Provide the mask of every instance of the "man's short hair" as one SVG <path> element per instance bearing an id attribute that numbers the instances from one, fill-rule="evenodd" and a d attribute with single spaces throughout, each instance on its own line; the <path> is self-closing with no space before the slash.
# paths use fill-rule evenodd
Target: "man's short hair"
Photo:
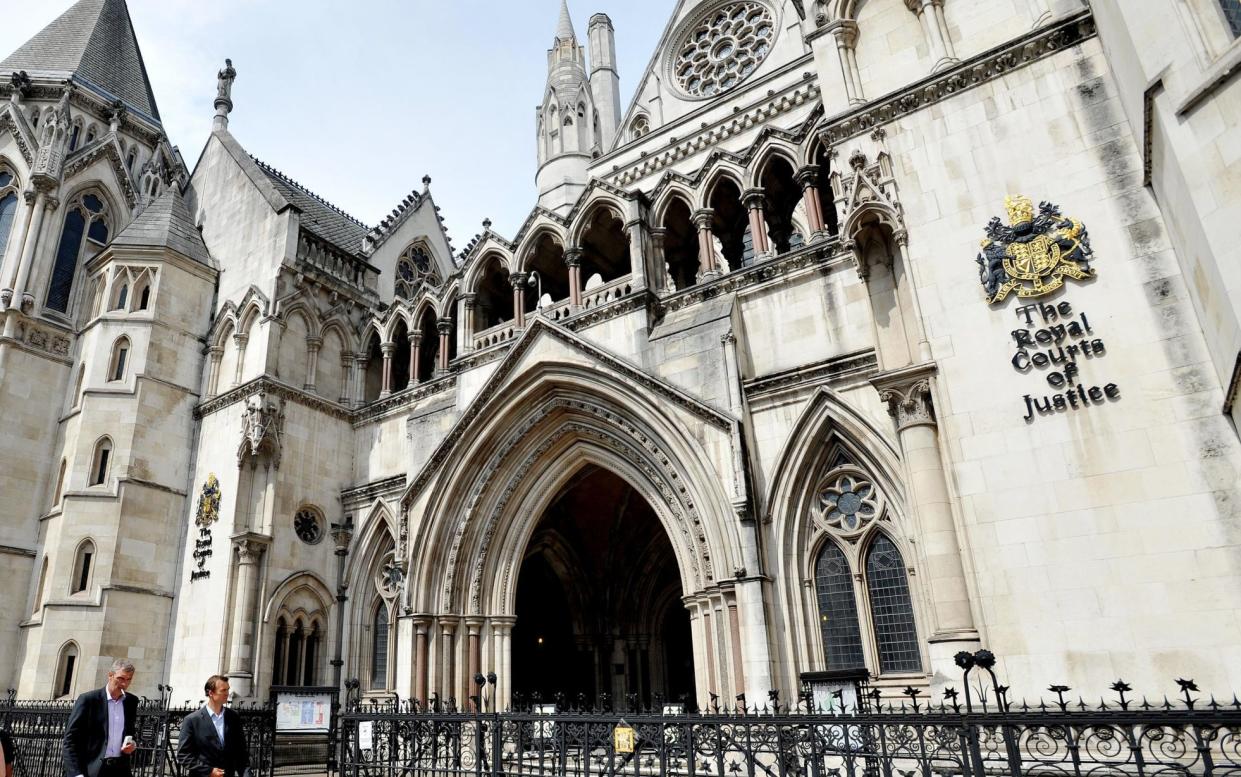
<path id="1" fill-rule="evenodd" d="M 110 671 L 112 673 L 127 673 L 131 674 L 135 672 L 135 665 L 128 658 L 116 658 L 112 663 Z"/>
<path id="2" fill-rule="evenodd" d="M 217 674 L 208 678 L 204 686 L 205 693 L 209 694 L 215 691 L 217 686 L 221 682 L 228 682 L 229 678 L 226 676 Z"/>

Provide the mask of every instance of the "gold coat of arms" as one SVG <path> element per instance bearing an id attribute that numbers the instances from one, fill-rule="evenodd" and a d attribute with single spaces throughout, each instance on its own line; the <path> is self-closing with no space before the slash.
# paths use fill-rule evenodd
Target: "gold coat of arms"
<path id="1" fill-rule="evenodd" d="M 1062 215 L 1058 206 L 1047 202 L 1040 202 L 1037 216 L 1029 198 L 1019 195 L 1006 197 L 1005 204 L 1010 224 L 1004 225 L 998 217 L 992 218 L 986 229 L 987 238 L 981 242 L 982 250 L 976 260 L 980 269 L 980 279 L 989 304 L 1001 302 L 1012 292 L 1021 298 L 1039 297 L 1063 287 L 1065 277 L 1083 281 L 1095 276 L 1090 264 L 1093 256 L 1086 230 L 1079 220 Z"/>
<path id="2" fill-rule="evenodd" d="M 218 480 L 215 474 L 211 473 L 202 487 L 198 500 L 195 520 L 195 524 L 201 528 L 205 529 L 209 527 L 219 518 L 220 496 L 220 488 Z"/>

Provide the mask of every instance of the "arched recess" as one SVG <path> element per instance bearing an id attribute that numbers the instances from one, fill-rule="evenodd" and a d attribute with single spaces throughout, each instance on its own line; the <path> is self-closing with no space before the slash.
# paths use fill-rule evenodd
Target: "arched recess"
<path id="1" fill-rule="evenodd" d="M 543 306 L 570 298 L 569 278 L 562 238 L 550 229 L 545 228 L 540 231 L 527 243 L 521 264 L 523 273 L 538 273 L 539 282 L 523 295 L 526 313 L 535 310 L 542 299 Z M 540 288 L 543 298 L 539 297 Z"/>
<path id="2" fill-rule="evenodd" d="M 417 382 L 421 383 L 432 379 L 434 375 L 438 357 L 439 341 L 436 312 L 431 305 L 427 304 L 422 307 L 415 320 L 415 330 L 419 336 L 415 377 Z"/>
<path id="3" fill-rule="evenodd" d="M 242 360 L 241 377 L 239 382 L 244 382 L 260 375 L 265 369 L 266 359 L 264 349 L 258 341 L 262 324 L 262 311 L 255 301 L 243 308 L 239 320 L 238 331 L 244 335 L 244 351 L 238 353 Z"/>
<path id="4" fill-rule="evenodd" d="M 794 166 L 784 154 L 772 152 L 761 167 L 758 180 L 766 198 L 765 219 L 772 249 L 778 254 L 782 254 L 805 243 L 807 236 L 804 211 L 799 217 L 797 212 L 802 202 L 801 188 L 794 178 Z"/>
<path id="5" fill-rule="evenodd" d="M 513 295 L 509 277 L 509 270 L 502 256 L 495 252 L 484 255 L 480 260 L 482 267 L 474 285 L 474 331 L 477 333 L 514 319 Z"/>
<path id="6" fill-rule="evenodd" d="M 321 345 L 316 365 L 315 382 L 315 393 L 329 400 L 343 402 L 347 400 L 346 391 L 346 378 L 349 372 L 346 362 L 348 352 L 344 330 L 339 322 L 330 322 L 321 329 Z"/>
<path id="7" fill-rule="evenodd" d="M 259 656 L 263 656 L 261 674 L 268 678 L 269 685 L 311 686 L 325 684 L 332 620 L 332 603 L 334 598 L 325 581 L 313 572 L 297 572 L 278 584 L 263 609 L 262 641 L 255 648 Z"/>
<path id="8" fill-rule="evenodd" d="M 346 671 L 350 677 L 357 677 L 363 684 L 363 689 L 372 692 L 386 692 L 397 687 L 397 609 L 402 573 L 396 563 L 395 520 L 390 510 L 381 502 L 376 502 L 354 540 L 356 550 L 351 554 L 345 575 L 349 583 L 351 606 L 347 627 L 349 632 Z M 376 633 L 377 613 L 381 608 L 386 616 L 387 633 Z M 376 649 L 382 645 L 384 665 L 376 664 Z"/>
<path id="9" fill-rule="evenodd" d="M 580 275 L 584 289 L 590 289 L 621 277 L 631 272 L 631 254 L 628 234 L 625 228 L 622 212 L 609 203 L 596 203 L 585 215 L 577 242 L 582 251 Z"/>
<path id="10" fill-rule="evenodd" d="M 813 184 L 818 196 L 825 228 L 830 236 L 839 236 L 840 228 L 836 199 L 831 186 L 831 171 L 832 157 L 823 143 L 816 138 L 813 149 L 809 155 L 811 162 L 818 170 Z"/>
<path id="11" fill-rule="evenodd" d="M 411 382 L 411 374 L 409 333 L 410 329 L 403 315 L 397 317 L 397 320 L 391 330 L 390 342 L 394 345 L 391 370 L 391 392 L 403 391 Z"/>
<path id="12" fill-rule="evenodd" d="M 9 241 L 17 210 L 20 187 L 20 182 L 13 171 L 4 158 L 0 156 L 0 268 L 5 266 L 5 258 L 7 254 L 6 246 Z"/>
<path id="13" fill-rule="evenodd" d="M 309 355 L 307 339 L 310 332 L 310 326 L 305 317 L 300 311 L 294 310 L 286 314 L 284 330 L 281 334 L 278 361 L 278 376 L 285 384 L 300 388 L 307 382 Z"/>
<path id="14" fill-rule="evenodd" d="M 700 266 L 698 233 L 692 221 L 692 213 L 688 198 L 675 194 L 667 200 L 658 223 L 663 232 L 662 239 L 664 264 L 674 290 L 681 290 L 691 287 L 696 281 Z"/>
<path id="15" fill-rule="evenodd" d="M 816 565 L 827 542 L 839 548 L 848 566 L 867 667 L 878 674 L 874 627 L 870 620 L 871 603 L 863 579 L 868 550 L 879 534 L 889 537 L 911 567 L 915 561 L 907 544 L 902 468 L 897 449 L 889 434 L 827 388 L 817 391 L 792 428 L 773 469 L 776 474 L 766 496 L 766 512 L 775 540 L 767 550 L 767 562 L 777 583 L 775 617 L 789 638 L 782 641 L 783 664 L 791 674 L 781 680 L 786 684 L 800 682 L 791 672 L 827 669 L 818 595 L 821 588 L 816 578 Z M 868 483 L 874 498 L 849 497 L 855 504 L 864 503 L 868 506 L 856 512 L 856 524 L 831 512 L 832 495 L 863 493 Z M 920 613 L 920 598 L 913 593 L 913 610 Z"/>
<path id="16" fill-rule="evenodd" d="M 383 363 L 382 340 L 381 334 L 377 328 L 370 327 L 364 340 L 362 386 L 362 396 L 360 400 L 364 403 L 374 401 L 380 397 L 383 386 Z"/>
<path id="17" fill-rule="evenodd" d="M 742 191 L 736 179 L 726 174 L 719 174 L 708 188 L 707 205 L 712 211 L 711 231 L 724 264 L 719 270 L 727 272 L 739 269 L 753 260 L 754 250 L 748 215 L 741 199 Z"/>

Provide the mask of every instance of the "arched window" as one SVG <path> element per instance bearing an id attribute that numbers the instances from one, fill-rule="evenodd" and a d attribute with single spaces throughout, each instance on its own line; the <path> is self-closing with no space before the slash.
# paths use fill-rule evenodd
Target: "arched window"
<path id="1" fill-rule="evenodd" d="M 92 124 L 87 131 L 85 142 L 89 144 L 94 141 L 97 135 L 97 127 Z"/>
<path id="2" fill-rule="evenodd" d="M 143 280 L 136 293 L 137 301 L 138 299 L 136 310 L 140 311 L 148 309 L 150 304 L 151 284 L 149 279 Z"/>
<path id="3" fill-rule="evenodd" d="M 631 124 L 631 137 L 635 140 L 644 136 L 650 132 L 649 119 L 642 114 L 635 118 Z"/>
<path id="4" fill-rule="evenodd" d="M 113 382 L 123 380 L 125 376 L 125 371 L 127 359 L 130 348 L 130 342 L 127 337 L 121 336 L 114 344 L 109 364 L 108 381 Z"/>
<path id="5" fill-rule="evenodd" d="M 272 672 L 273 684 L 281 684 L 287 672 L 285 662 L 287 654 L 288 629 L 283 618 L 278 618 L 274 641 L 273 667 Z"/>
<path id="6" fill-rule="evenodd" d="M 76 122 L 73 126 L 68 148 L 69 152 L 76 151 L 81 135 L 81 124 Z"/>
<path id="7" fill-rule="evenodd" d="M 125 166 L 132 176 L 134 170 L 134 166 L 136 159 L 136 148 L 130 148 L 126 157 Z"/>
<path id="8" fill-rule="evenodd" d="M 299 684 L 303 686 L 314 686 L 317 681 L 317 665 L 321 635 L 318 622 L 313 622 L 304 644 L 304 655 Z"/>
<path id="9" fill-rule="evenodd" d="M 104 485 L 107 481 L 112 450 L 112 441 L 105 436 L 97 442 L 92 459 L 89 486 Z"/>
<path id="10" fill-rule="evenodd" d="M 62 459 L 57 479 L 52 502 L 53 506 L 59 506 L 62 499 L 64 482 L 67 466 L 67 459 Z"/>
<path id="11" fill-rule="evenodd" d="M 911 599 L 903 560 L 894 543 L 885 534 L 878 534 L 867 553 L 866 576 L 873 626 L 878 647 L 880 668 L 882 672 L 919 672 L 922 667 Z"/>
<path id="12" fill-rule="evenodd" d="M 70 585 L 70 595 L 89 591 L 95 551 L 95 545 L 89 538 L 80 543 L 75 554 L 74 563 Z"/>
<path id="13" fill-rule="evenodd" d="M 294 686 L 298 685 L 299 672 L 303 655 L 305 635 L 302 623 L 298 621 L 289 636 L 286 661 L 286 670 L 284 678 L 284 685 Z"/>
<path id="14" fill-rule="evenodd" d="M 110 309 L 113 310 L 122 310 L 127 306 L 128 298 L 129 286 L 127 282 L 121 282 L 118 288 L 114 302 Z"/>
<path id="15" fill-rule="evenodd" d="M 379 600 L 375 607 L 372 622 L 371 679 L 370 686 L 373 690 L 387 689 L 388 685 L 389 625 L 389 619 L 386 601 Z"/>
<path id="16" fill-rule="evenodd" d="M 58 698 L 68 697 L 72 695 L 74 688 L 75 671 L 78 657 L 78 648 L 76 643 L 68 642 L 62 648 L 59 655 L 53 691 L 53 697 Z"/>
<path id="17" fill-rule="evenodd" d="M 75 275 L 80 261 L 94 256 L 107 243 L 109 234 L 108 213 L 104 200 L 95 194 L 86 193 L 71 201 L 67 207 L 64 225 L 48 291 L 46 305 L 49 309 L 61 312 L 67 312 Z"/>
<path id="18" fill-rule="evenodd" d="M 861 667 L 865 665 L 853 584 L 853 580 L 848 561 L 838 545 L 831 541 L 825 541 L 818 554 L 815 565 L 815 586 L 821 631 L 827 666 L 831 670 Z"/>
<path id="19" fill-rule="evenodd" d="M 12 173 L 0 167 L 0 263 L 4 259 L 6 248 L 16 211 L 18 194 L 15 185 L 15 178 Z"/>
<path id="20" fill-rule="evenodd" d="M 1232 35 L 1235 38 L 1241 37 L 1241 3 L 1236 0 L 1219 0 L 1220 7 L 1227 22 Z"/>

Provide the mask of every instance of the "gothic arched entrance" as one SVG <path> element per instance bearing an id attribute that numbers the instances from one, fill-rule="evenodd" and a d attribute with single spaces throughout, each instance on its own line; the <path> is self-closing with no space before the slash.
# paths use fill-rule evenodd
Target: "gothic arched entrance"
<path id="1" fill-rule="evenodd" d="M 517 580 L 515 620 L 512 635 L 512 666 L 514 701 L 552 703 L 571 706 L 604 702 L 622 710 L 669 701 L 693 706 L 695 693 L 690 620 L 682 600 L 681 577 L 673 548 L 653 508 L 628 482 L 608 470 L 587 464 L 564 485 L 543 512 L 526 547 Z"/>

